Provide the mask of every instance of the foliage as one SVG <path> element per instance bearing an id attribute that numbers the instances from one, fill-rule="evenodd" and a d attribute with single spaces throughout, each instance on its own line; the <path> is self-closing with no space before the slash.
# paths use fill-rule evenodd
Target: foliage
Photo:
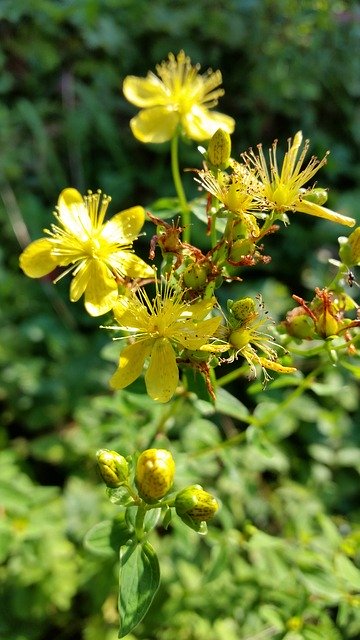
<path id="1" fill-rule="evenodd" d="M 121 97 L 120 84 L 128 73 L 143 76 L 170 52 L 184 50 L 204 67 L 221 68 L 226 92 L 220 108 L 237 119 L 233 143 L 234 155 L 263 139 L 265 149 L 277 135 L 282 140 L 300 129 L 311 137 L 316 155 L 332 150 L 322 177 L 330 187 L 329 206 L 347 216 L 357 216 L 358 186 L 359 9 L 356 2 L 275 0 L 172 2 L 168 0 L 93 0 L 19 3 L 3 0 L 0 7 L 1 55 L 0 158 L 0 213 L 3 230 L 0 258 L 1 333 L 0 522 L 0 635 L 8 640 L 42 640 L 51 636 L 74 640 L 115 640 L 118 632 L 118 549 L 121 538 L 122 506 L 109 501 L 95 467 L 95 453 L 104 446 L 127 457 L 153 447 L 170 450 L 176 462 L 175 493 L 198 481 L 220 501 L 220 508 L 204 538 L 175 516 L 167 528 L 158 523 L 148 535 L 159 560 L 162 581 L 147 614 L 127 638 L 201 640 L 273 638 L 277 640 L 352 640 L 360 635 L 360 539 L 358 495 L 360 465 L 358 355 L 336 359 L 340 340 L 321 336 L 309 343 L 294 337 L 286 344 L 303 372 L 295 377 L 284 373 L 263 390 L 260 381 L 247 382 L 245 369 L 224 388 L 219 386 L 215 403 L 209 397 L 205 383 L 201 387 L 188 375 L 188 395 L 161 406 L 146 396 L 142 377 L 126 390 L 110 393 L 108 383 L 119 357 L 120 342 L 110 344 L 109 333 L 67 299 L 68 284 L 28 281 L 18 269 L 18 251 L 41 234 L 60 190 L 71 185 L 80 191 L 101 186 L 119 207 L 144 206 L 163 196 L 151 209 L 153 216 L 166 220 L 178 204 L 167 171 L 167 146 L 141 147 L 131 136 L 129 121 L 136 110 Z M 297 215 L 297 221 L 266 242 L 273 261 L 242 273 L 241 295 L 253 298 L 260 292 L 277 324 L 287 316 L 291 294 L 297 294 L 298 308 L 320 331 L 324 330 L 316 287 L 340 286 L 348 297 L 358 301 L 357 266 L 337 253 L 338 226 Z M 211 247 L 200 220 L 192 226 L 192 242 L 206 252 Z M 199 166 L 199 156 L 191 145 L 179 148 L 183 167 Z M 145 236 L 136 241 L 144 260 L 155 228 L 148 223 Z M 225 309 L 226 298 L 238 298 L 235 282 L 219 298 Z M 193 199 L 199 194 L 188 172 L 183 181 Z M 130 560 L 139 563 L 140 546 Z"/>

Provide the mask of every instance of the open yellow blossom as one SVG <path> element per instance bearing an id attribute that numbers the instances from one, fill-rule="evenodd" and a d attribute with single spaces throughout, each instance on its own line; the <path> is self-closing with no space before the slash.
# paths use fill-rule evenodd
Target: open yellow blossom
<path id="1" fill-rule="evenodd" d="M 295 133 L 294 140 L 288 139 L 288 149 L 284 157 L 280 171 L 277 161 L 277 140 L 269 151 L 269 169 L 262 149 L 262 145 L 258 145 L 258 156 L 251 150 L 243 155 L 244 161 L 255 170 L 258 180 L 254 195 L 262 205 L 264 209 L 270 209 L 280 214 L 290 211 L 302 212 L 348 226 L 354 226 L 355 220 L 349 217 L 342 215 L 306 199 L 306 195 L 311 189 L 304 192 L 303 188 L 326 162 L 328 153 L 320 160 L 313 156 L 306 166 L 302 168 L 309 146 L 309 140 L 305 141 L 302 151 L 299 150 L 302 144 L 302 131 Z"/>
<path id="2" fill-rule="evenodd" d="M 220 172 L 215 176 L 210 170 L 203 170 L 197 171 L 197 176 L 195 179 L 205 190 L 219 200 L 225 209 L 233 213 L 243 221 L 249 232 L 255 238 L 259 236 L 260 230 L 255 217 L 253 213 L 262 210 L 262 206 L 255 197 L 257 181 L 253 171 L 249 170 L 246 166 L 236 163 L 234 170 L 231 174 Z"/>
<path id="3" fill-rule="evenodd" d="M 169 53 L 168 60 L 164 61 L 156 67 L 157 75 L 150 71 L 145 78 L 133 76 L 126 76 L 123 85 L 123 92 L 128 101 L 141 108 L 140 112 L 131 120 L 130 125 L 134 136 L 143 143 L 160 143 L 171 140 L 174 136 L 179 124 L 186 136 L 193 140 L 200 141 L 208 139 L 220 128 L 229 133 L 233 132 L 235 124 L 233 118 L 215 111 L 209 111 L 218 104 L 218 99 L 225 91 L 220 87 L 222 80 L 221 72 L 208 70 L 206 74 L 199 74 L 199 65 L 193 66 L 189 57 L 185 55 L 184 51 L 180 51 L 176 58 L 173 53 Z"/>
<path id="4" fill-rule="evenodd" d="M 84 198 L 75 188 L 67 188 L 61 192 L 54 215 L 58 224 L 52 224 L 50 230 L 44 229 L 47 236 L 31 243 L 20 256 L 20 266 L 28 277 L 37 278 L 49 274 L 57 267 L 68 267 L 54 282 L 70 272 L 74 273 L 70 289 L 70 298 L 74 303 L 85 293 L 85 307 L 90 315 L 97 316 L 104 314 L 112 308 L 118 298 L 118 288 L 117 279 L 126 276 L 133 278 L 153 276 L 153 269 L 132 252 L 132 243 L 138 235 L 144 223 L 145 213 L 141 206 L 136 206 L 118 213 L 104 224 L 104 218 L 111 198 L 98 192 L 94 194 L 90 190 Z"/>
<path id="5" fill-rule="evenodd" d="M 134 333 L 133 342 L 122 350 L 117 370 L 110 380 L 110 385 L 115 389 L 124 389 L 141 375 L 146 360 L 149 359 L 145 377 L 146 388 L 150 397 L 156 401 L 164 403 L 172 398 L 179 382 L 179 373 L 176 358 L 183 350 L 198 350 L 209 341 L 221 322 L 220 316 L 205 319 L 214 306 L 216 300 L 199 301 L 191 304 L 183 300 L 183 292 L 173 290 L 167 283 L 162 287 L 157 286 L 155 298 L 151 301 L 144 290 L 139 290 L 137 295 L 133 294 L 129 297 L 120 297 L 113 310 L 118 326 Z"/>

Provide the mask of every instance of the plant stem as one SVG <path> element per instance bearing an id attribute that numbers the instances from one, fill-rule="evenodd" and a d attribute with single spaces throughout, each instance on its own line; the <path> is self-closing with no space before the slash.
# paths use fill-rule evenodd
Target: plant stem
<path id="1" fill-rule="evenodd" d="M 136 537 L 139 542 L 143 539 L 144 535 L 144 520 L 146 512 L 146 508 L 145 505 L 140 505 L 138 508 L 136 515 L 135 522 L 135 531 Z"/>
<path id="2" fill-rule="evenodd" d="M 235 380 L 239 377 L 244 373 L 244 369 L 243 367 L 239 367 L 239 368 L 233 370 L 216 380 L 216 387 L 220 387 L 225 386 L 229 383 Z"/>
<path id="3" fill-rule="evenodd" d="M 177 195 L 178 196 L 181 210 L 181 215 L 183 230 L 183 241 L 189 243 L 191 234 L 190 225 L 190 209 L 185 194 L 180 174 L 178 152 L 178 145 L 179 137 L 177 132 L 172 139 L 171 144 L 171 166 L 173 179 Z"/>

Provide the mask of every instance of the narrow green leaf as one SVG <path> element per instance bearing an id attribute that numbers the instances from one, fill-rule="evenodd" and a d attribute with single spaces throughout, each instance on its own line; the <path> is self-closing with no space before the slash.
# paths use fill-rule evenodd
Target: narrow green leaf
<path id="1" fill-rule="evenodd" d="M 120 618 L 120 625 L 118 637 L 122 638 L 128 634 L 142 619 L 148 610 L 159 585 L 160 577 L 160 571 L 157 556 L 152 546 L 147 541 L 142 544 L 134 544 L 121 548 L 120 555 L 119 586 L 119 599 L 118 603 Z"/>

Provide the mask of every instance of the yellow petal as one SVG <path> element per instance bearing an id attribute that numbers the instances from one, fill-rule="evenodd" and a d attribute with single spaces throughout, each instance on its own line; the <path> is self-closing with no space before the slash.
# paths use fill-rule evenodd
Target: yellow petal
<path id="1" fill-rule="evenodd" d="M 145 381 L 148 394 L 153 400 L 162 403 L 168 402 L 174 394 L 179 380 L 179 374 L 175 353 L 169 341 L 165 338 L 158 338 L 155 342 L 152 348 L 149 366 L 145 376 Z"/>
<path id="2" fill-rule="evenodd" d="M 78 204 L 83 203 L 83 198 L 81 194 L 76 189 L 72 188 L 67 188 L 61 191 L 58 201 L 58 204 L 62 206 L 69 207 L 73 204 Z"/>
<path id="3" fill-rule="evenodd" d="M 179 322 L 179 327 L 173 331 L 173 337 L 185 348 L 192 350 L 199 350 L 201 346 L 208 342 L 209 338 L 213 336 L 218 327 L 221 322 L 221 317 L 219 316 L 197 323 L 187 322 L 182 325 Z"/>
<path id="4" fill-rule="evenodd" d="M 145 212 L 143 207 L 139 206 L 136 206 L 122 211 L 111 218 L 104 226 L 101 232 L 101 236 L 109 242 L 115 242 L 121 245 L 126 245 L 133 242 L 138 237 L 145 220 Z"/>
<path id="5" fill-rule="evenodd" d="M 111 378 L 110 383 L 111 388 L 116 389 L 122 389 L 126 387 L 134 381 L 141 375 L 145 358 L 149 355 L 153 341 L 153 339 L 147 339 L 149 340 L 138 341 L 133 344 L 126 346 L 121 353 L 118 368 Z"/>
<path id="6" fill-rule="evenodd" d="M 132 278 L 154 278 L 154 269 L 148 265 L 140 258 L 136 254 L 129 251 L 123 251 L 119 250 L 111 255 L 109 259 L 109 263 L 113 268 L 116 271 L 125 276 L 128 276 Z"/>
<path id="7" fill-rule="evenodd" d="M 297 369 L 294 367 L 281 365 L 281 364 L 275 361 L 268 360 L 268 359 L 263 357 L 259 357 L 258 359 L 260 365 L 267 369 L 269 369 L 279 373 L 289 373 L 289 374 L 297 372 Z"/>
<path id="8" fill-rule="evenodd" d="M 189 311 L 191 311 L 191 316 L 197 321 L 203 320 L 207 316 L 217 303 L 216 298 L 212 297 L 211 299 L 203 299 L 198 301 L 194 303 L 189 307 Z"/>
<path id="9" fill-rule="evenodd" d="M 191 139 L 199 141 L 208 139 L 212 137 L 216 131 L 220 128 L 230 134 L 234 131 L 235 126 L 235 122 L 233 118 L 224 114 L 215 111 L 211 111 L 198 105 L 194 105 L 190 112 L 186 114 L 182 120 L 182 122 L 186 135 Z"/>
<path id="10" fill-rule="evenodd" d="M 133 135 L 139 140 L 144 143 L 162 143 L 172 139 L 179 121 L 179 116 L 177 112 L 164 106 L 159 106 L 141 110 L 138 115 L 131 119 L 130 124 Z"/>
<path id="11" fill-rule="evenodd" d="M 31 243 L 22 253 L 19 258 L 20 266 L 26 275 L 32 278 L 39 278 L 52 272 L 59 263 L 56 257 L 52 256 L 53 243 L 48 238 L 42 238 Z"/>
<path id="12" fill-rule="evenodd" d="M 336 223 L 351 227 L 355 225 L 356 221 L 352 218 L 343 215 L 338 213 L 312 202 L 303 199 L 300 203 L 296 205 L 296 211 L 306 213 L 311 215 L 329 220 Z"/>
<path id="13" fill-rule="evenodd" d="M 169 99 L 164 85 L 160 79 L 156 75 L 151 72 L 149 72 L 146 78 L 142 78 L 135 76 L 127 76 L 123 83 L 123 92 L 127 100 L 138 107 L 152 107 L 167 104 Z"/>
<path id="14" fill-rule="evenodd" d="M 118 288 L 116 282 L 108 268 L 104 264 L 94 260 L 89 260 L 83 262 L 73 278 L 70 289 L 70 297 L 71 301 L 76 302 L 85 291 L 85 307 L 89 314 L 93 316 L 97 316 L 102 315 L 110 310 L 116 302 L 118 294 Z"/>
<path id="15" fill-rule="evenodd" d="M 61 223 L 66 230 L 81 240 L 86 240 L 92 228 L 91 220 L 83 198 L 77 190 L 73 188 L 65 188 L 60 194 L 58 201 L 58 212 Z"/>
<path id="16" fill-rule="evenodd" d="M 113 308 L 114 317 L 120 326 L 129 329 L 127 330 L 135 329 L 142 330 L 146 332 L 150 323 L 151 317 L 147 308 L 135 295 L 131 294 L 131 298 L 125 295 L 118 296 L 117 300 Z"/>

